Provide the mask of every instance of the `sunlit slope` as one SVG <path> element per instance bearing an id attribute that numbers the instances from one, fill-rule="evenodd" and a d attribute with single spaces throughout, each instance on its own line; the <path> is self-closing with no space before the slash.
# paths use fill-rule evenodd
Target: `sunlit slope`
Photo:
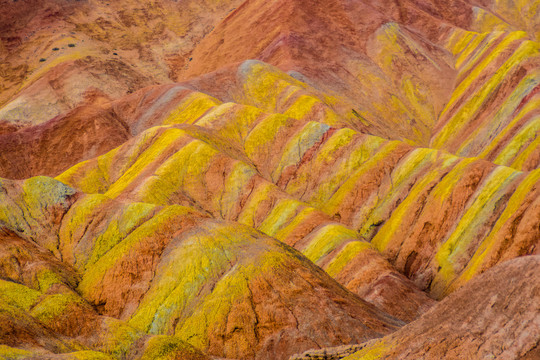
<path id="1" fill-rule="evenodd" d="M 5 358 L 24 358 L 64 353 L 66 358 L 81 359 L 110 359 L 119 358 L 136 348 L 143 357 L 156 351 L 172 355 L 183 356 L 187 359 L 208 359 L 201 352 L 176 338 L 168 337 L 153 337 L 115 318 L 100 315 L 77 290 L 77 285 L 81 280 L 81 273 L 64 260 L 63 247 L 59 234 L 63 218 L 80 196 L 76 191 L 50 178 L 40 177 L 20 182 L 1 180 L 0 211 L 1 276 L 0 287 L 0 331 L 2 342 L 0 353 Z"/>
<path id="2" fill-rule="evenodd" d="M 185 78 L 192 78 L 220 69 L 224 63 L 242 62 L 249 59 L 258 59 L 278 67 L 310 85 L 333 99 L 332 106 L 338 114 L 348 118 L 354 110 L 355 116 L 349 120 L 355 129 L 389 138 L 398 139 L 420 145 L 428 145 L 431 134 L 431 129 L 436 119 L 452 89 L 455 72 L 452 66 L 452 55 L 442 47 L 436 45 L 389 17 L 383 12 L 363 3 L 349 4 L 339 1 L 328 1 L 323 12 L 318 6 L 307 6 L 304 1 L 281 1 L 277 4 L 259 1 L 246 2 L 243 7 L 233 13 L 202 40 L 193 53 L 193 58 L 184 72 Z M 259 76 L 257 69 L 245 67 L 245 77 Z M 310 19 L 310 21 L 296 21 L 295 18 Z"/>
<path id="3" fill-rule="evenodd" d="M 354 129 L 386 138 L 401 140 L 417 146 L 432 146 L 446 149 L 461 156 L 483 156 L 500 164 L 530 170 L 536 166 L 538 156 L 534 149 L 538 144 L 528 145 L 536 129 L 534 125 L 522 126 L 530 114 L 519 105 L 519 99 L 531 94 L 538 64 L 534 42 L 538 40 L 538 1 L 467 1 L 411 1 L 348 2 L 333 0 L 320 7 L 299 0 L 268 3 L 263 1 L 190 1 L 179 3 L 169 0 L 140 4 L 125 0 L 112 3 L 100 0 L 73 2 L 51 0 L 40 2 L 25 0 L 18 4 L 5 0 L 1 45 L 0 131 L 5 123 L 17 127 L 45 122 L 80 105 L 116 99 L 148 85 L 191 79 L 249 59 L 258 59 L 279 67 L 333 98 L 332 107 L 342 116 L 348 117 L 355 110 Z M 500 135 L 493 145 L 481 139 L 492 133 Z M 212 85 L 213 91 L 222 92 L 224 87 L 219 83 Z"/>

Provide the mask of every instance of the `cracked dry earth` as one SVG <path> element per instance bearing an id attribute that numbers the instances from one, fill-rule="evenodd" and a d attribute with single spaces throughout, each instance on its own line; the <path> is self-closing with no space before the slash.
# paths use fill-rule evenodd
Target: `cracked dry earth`
<path id="1" fill-rule="evenodd" d="M 183 359 L 187 360 L 220 359 L 540 359 L 540 2 L 536 0 L 304 0 L 144 1 L 122 0 L 0 0 L 0 359 Z"/>

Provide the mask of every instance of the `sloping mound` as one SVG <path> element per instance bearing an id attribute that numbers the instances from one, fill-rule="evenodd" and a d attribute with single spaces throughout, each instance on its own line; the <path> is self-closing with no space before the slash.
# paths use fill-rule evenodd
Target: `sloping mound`
<path id="1" fill-rule="evenodd" d="M 463 287 L 446 298 L 417 320 L 405 326 L 389 336 L 354 346 L 345 346 L 307 352 L 301 355 L 296 355 L 290 358 L 298 360 L 318 358 L 356 360 L 403 359 L 537 359 L 540 354 L 540 322 L 538 315 L 540 308 L 540 280 L 538 276 L 540 269 L 540 256 L 527 256 L 505 262 L 483 273 Z"/>
<path id="2" fill-rule="evenodd" d="M 148 339 L 148 335 L 174 335 L 168 342 L 188 343 L 212 355 L 235 358 L 284 359 L 296 352 L 311 348 L 363 341 L 389 333 L 403 324 L 345 289 L 323 271 L 294 249 L 251 228 L 237 223 L 211 219 L 195 210 L 179 205 L 161 206 L 145 203 L 119 202 L 100 195 L 83 195 L 51 178 L 41 177 L 20 182 L 3 180 L 0 195 L 0 234 L 3 243 L 0 272 L 2 292 L 0 296 L 2 333 L 1 344 L 22 347 L 33 353 L 67 353 L 82 349 L 101 352 L 114 357 L 123 357 L 160 341 Z M 35 198 L 41 191 L 49 193 L 49 197 Z"/>
<path id="3" fill-rule="evenodd" d="M 540 309 L 540 256 L 529 256 L 508 261 L 489 270 L 443 300 L 422 317 L 393 334 L 382 339 L 366 344 L 364 349 L 346 358 L 350 360 L 371 359 L 399 359 L 408 358 L 441 359 L 486 358 L 509 359 L 537 359 L 540 354 L 540 320 L 538 316 Z"/>

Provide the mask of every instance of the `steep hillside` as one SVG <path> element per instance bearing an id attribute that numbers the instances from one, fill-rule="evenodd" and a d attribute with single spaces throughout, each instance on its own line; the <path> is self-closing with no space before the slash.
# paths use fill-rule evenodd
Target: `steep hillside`
<path id="1" fill-rule="evenodd" d="M 420 356 L 430 359 L 469 357 L 483 358 L 487 357 L 502 358 L 536 359 L 540 353 L 537 340 L 539 324 L 538 320 L 540 285 L 538 276 L 540 261 L 538 256 L 511 260 L 488 271 L 440 303 L 421 319 L 389 336 L 366 346 L 366 348 L 344 359 L 372 359 L 405 357 L 414 358 Z M 471 317 L 475 319 L 466 330 L 461 324 L 468 322 Z M 519 297 L 507 296 L 514 293 L 519 293 Z M 530 301 L 523 301 L 524 297 Z"/>
<path id="2" fill-rule="evenodd" d="M 537 276 L 540 245 L 540 1 L 450 0 L 202 1 L 0 0 L 0 195 L 0 359 L 286 359 L 295 354 L 357 359 L 459 359 L 476 357 L 535 358 L 540 337 Z"/>
<path id="3" fill-rule="evenodd" d="M 435 306 L 420 319 L 381 339 L 357 345 L 308 352 L 290 358 L 296 360 L 311 359 L 324 356 L 329 359 L 364 360 L 418 358 L 431 359 L 452 358 L 473 358 L 522 359 L 528 360 L 537 359 L 540 354 L 540 348 L 537 343 L 539 300 L 540 292 L 538 275 L 540 263 L 539 256 L 532 256 L 512 260 L 497 266 L 483 274 Z M 507 296 L 514 293 L 520 293 L 519 297 Z M 464 322 L 470 325 L 463 327 Z"/>

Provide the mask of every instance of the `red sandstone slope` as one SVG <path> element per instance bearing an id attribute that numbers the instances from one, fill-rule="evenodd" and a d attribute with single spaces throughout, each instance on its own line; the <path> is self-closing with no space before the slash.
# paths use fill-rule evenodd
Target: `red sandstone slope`
<path id="1" fill-rule="evenodd" d="M 146 2 L 93 0 L 77 1 L 51 0 L 39 1 L 23 0 L 19 1 L 1 0 L 0 5 L 3 9 L 0 20 L 0 105 L 0 120 L 30 124 L 41 123 L 72 109 L 85 99 L 86 94 L 97 89 L 105 96 L 116 98 L 152 84 L 170 82 L 176 78 L 176 72 L 184 66 L 190 53 L 203 36 L 240 1 L 184 1 L 180 3 L 170 0 Z"/>
<path id="2" fill-rule="evenodd" d="M 540 335 L 540 325 L 538 319 L 540 308 L 540 286 L 538 274 L 540 270 L 540 259 L 537 255 L 512 260 L 497 266 L 483 274 L 435 306 L 421 318 L 386 337 L 353 347 L 345 347 L 326 350 L 327 358 L 352 360 L 367 359 L 464 359 L 488 358 L 507 359 L 537 359 L 540 354 L 538 339 Z M 290 359 L 308 359 L 321 356 L 324 351 L 308 352 L 301 356 L 295 356 Z"/>
<path id="3" fill-rule="evenodd" d="M 65 170 L 75 163 L 94 157 L 122 144 L 130 138 L 128 130 L 111 112 L 98 106 L 87 105 L 78 107 L 43 124 L 0 135 L 0 167 L 6 169 L 2 176 L 13 179 L 22 179 L 37 175 L 51 175 L 59 173 Z M 63 153 L 69 156 L 58 156 Z"/>

